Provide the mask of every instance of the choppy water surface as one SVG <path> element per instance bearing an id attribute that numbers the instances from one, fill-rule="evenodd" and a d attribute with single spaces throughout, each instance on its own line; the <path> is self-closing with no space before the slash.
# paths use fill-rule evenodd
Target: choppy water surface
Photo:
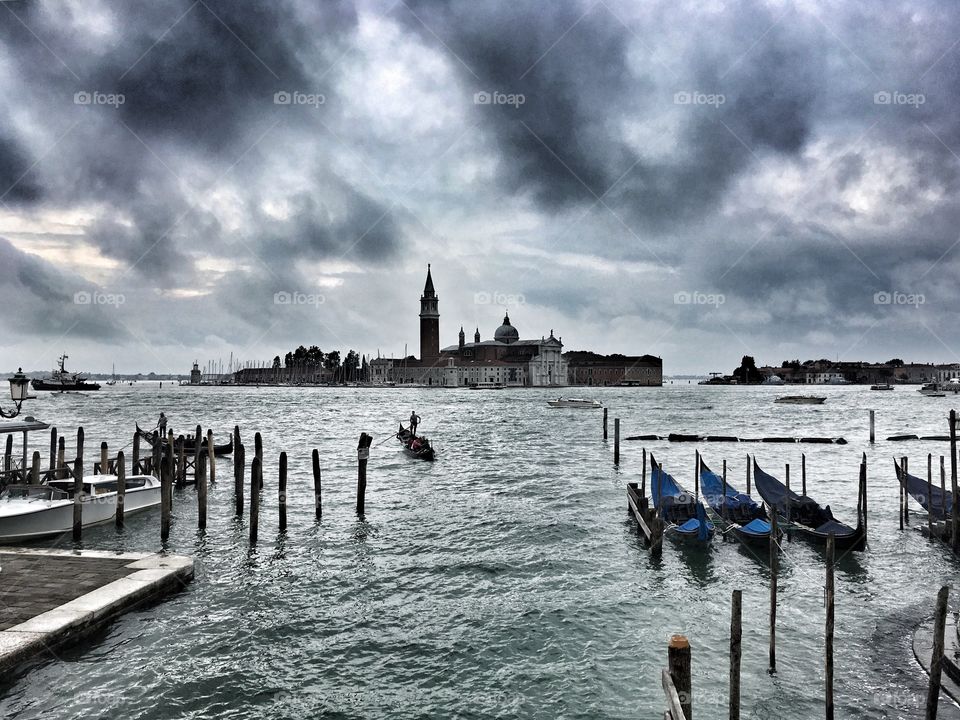
<path id="1" fill-rule="evenodd" d="M 709 552 L 683 551 L 666 542 L 661 561 L 651 560 L 626 509 L 625 483 L 640 476 L 641 443 L 623 442 L 620 470 L 612 466 L 612 444 L 601 441 L 601 411 L 549 410 L 547 390 L 281 389 L 181 388 L 166 383 L 109 388 L 89 395 L 42 395 L 29 411 L 69 435 L 83 424 L 89 463 L 105 439 L 112 450 L 129 444 L 134 421 L 152 427 L 161 409 L 179 433 L 199 423 L 222 438 L 238 423 L 251 458 L 254 431 L 262 431 L 267 459 L 259 545 L 249 548 L 246 521 L 233 518 L 232 459 L 220 459 L 206 532 L 197 532 L 195 490 L 177 491 L 169 551 L 196 557 L 196 579 L 187 590 L 155 606 L 126 615 L 94 640 L 8 680 L 0 697 L 0 716 L 14 718 L 93 718 L 516 717 L 662 717 L 659 673 L 671 633 L 688 634 L 693 647 L 695 702 L 700 718 L 725 715 L 730 594 L 743 589 L 743 717 L 805 720 L 822 714 L 824 561 L 820 551 L 799 541 L 786 546 L 781 565 L 777 676 L 767 675 L 768 568 L 765 560 L 732 543 L 716 542 Z M 904 431 L 943 435 L 951 399 L 923 398 L 912 387 L 881 394 L 862 388 L 817 388 L 830 396 L 821 407 L 774 405 L 779 389 L 681 386 L 579 390 L 606 403 L 625 435 L 676 432 L 740 435 L 843 435 L 849 445 L 702 444 L 705 461 L 717 470 L 726 457 L 731 481 L 743 483 L 747 452 L 755 453 L 761 466 L 779 477 L 787 461 L 798 484 L 801 450 L 807 453 L 808 492 L 853 524 L 860 452 L 869 453 L 870 549 L 841 558 L 837 571 L 836 696 L 838 717 L 922 718 L 926 678 L 913 659 L 908 638 L 915 622 L 932 613 L 938 587 L 952 582 L 958 564 L 914 532 L 899 533 L 892 456 L 909 454 L 916 472 L 927 452 L 947 452 L 943 443 L 868 443 L 867 407 L 877 408 L 878 438 Z M 357 436 L 367 430 L 379 444 L 414 407 L 442 456 L 434 465 L 407 459 L 393 440 L 373 448 L 365 518 L 354 515 Z M 85 532 L 84 548 L 149 551 L 160 550 L 158 513 L 134 518 L 122 534 L 107 526 Z M 692 484 L 695 444 L 645 443 L 667 470 Z M 281 449 L 289 453 L 289 526 L 283 537 L 276 532 L 276 462 Z M 311 452 L 321 451 L 324 487 L 324 520 L 313 522 Z M 46 457 L 46 436 L 37 433 L 35 442 Z M 947 705 L 941 717 L 958 716 Z"/>

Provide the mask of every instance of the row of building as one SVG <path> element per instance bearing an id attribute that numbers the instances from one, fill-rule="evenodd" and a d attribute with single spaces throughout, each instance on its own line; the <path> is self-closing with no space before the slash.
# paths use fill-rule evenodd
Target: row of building
<path id="1" fill-rule="evenodd" d="M 775 367 L 760 367 L 760 372 L 767 378 L 777 377 L 790 384 L 811 384 L 815 385 L 904 383 L 909 384 L 936 383 L 945 383 L 955 378 L 960 378 L 960 363 L 946 364 L 902 363 L 898 361 L 890 363 L 846 362 L 814 361 L 797 366 Z"/>

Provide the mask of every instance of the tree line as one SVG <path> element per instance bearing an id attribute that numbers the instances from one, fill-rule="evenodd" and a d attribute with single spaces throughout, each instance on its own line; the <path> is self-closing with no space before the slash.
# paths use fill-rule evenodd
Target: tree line
<path id="1" fill-rule="evenodd" d="M 369 365 L 365 355 L 361 355 L 351 349 L 342 358 L 339 350 L 333 350 L 325 353 L 318 346 L 314 345 L 307 347 L 301 344 L 298 348 L 285 354 L 281 363 L 281 358 L 278 354 L 273 360 L 273 368 L 278 370 L 282 367 L 287 369 L 304 372 L 314 372 L 321 370 L 330 373 L 333 382 L 365 382 L 369 380 Z"/>

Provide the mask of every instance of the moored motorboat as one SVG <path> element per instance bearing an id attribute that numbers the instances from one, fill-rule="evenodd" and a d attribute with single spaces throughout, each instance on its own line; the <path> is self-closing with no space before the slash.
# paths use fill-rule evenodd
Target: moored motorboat
<path id="1" fill-rule="evenodd" d="M 73 524 L 74 502 L 74 480 L 70 479 L 54 480 L 42 485 L 9 485 L 0 496 L 0 543 L 9 543 L 44 538 L 71 531 Z M 94 475 L 83 478 L 81 500 L 83 528 L 111 521 L 116 517 L 117 489 L 117 477 L 112 475 Z M 125 478 L 124 515 L 159 506 L 161 496 L 160 481 L 153 476 L 136 475 Z"/>
<path id="2" fill-rule="evenodd" d="M 561 396 L 557 399 L 548 401 L 548 406 L 556 408 L 580 408 L 591 409 L 602 408 L 602 403 L 591 399 L 577 398 L 565 398 Z"/>
<path id="3" fill-rule="evenodd" d="M 826 401 L 826 396 L 815 396 L 801 395 L 799 396 L 782 396 L 775 398 L 774 402 L 782 404 L 822 404 Z"/>

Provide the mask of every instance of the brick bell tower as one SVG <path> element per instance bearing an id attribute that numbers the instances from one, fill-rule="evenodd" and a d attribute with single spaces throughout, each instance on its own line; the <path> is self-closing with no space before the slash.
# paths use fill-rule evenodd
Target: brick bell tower
<path id="1" fill-rule="evenodd" d="M 428 271 L 421 301 L 420 322 L 420 360 L 423 365 L 434 365 L 439 361 L 440 357 L 438 300 L 434 287 L 430 270 L 430 266 L 428 263 Z"/>

